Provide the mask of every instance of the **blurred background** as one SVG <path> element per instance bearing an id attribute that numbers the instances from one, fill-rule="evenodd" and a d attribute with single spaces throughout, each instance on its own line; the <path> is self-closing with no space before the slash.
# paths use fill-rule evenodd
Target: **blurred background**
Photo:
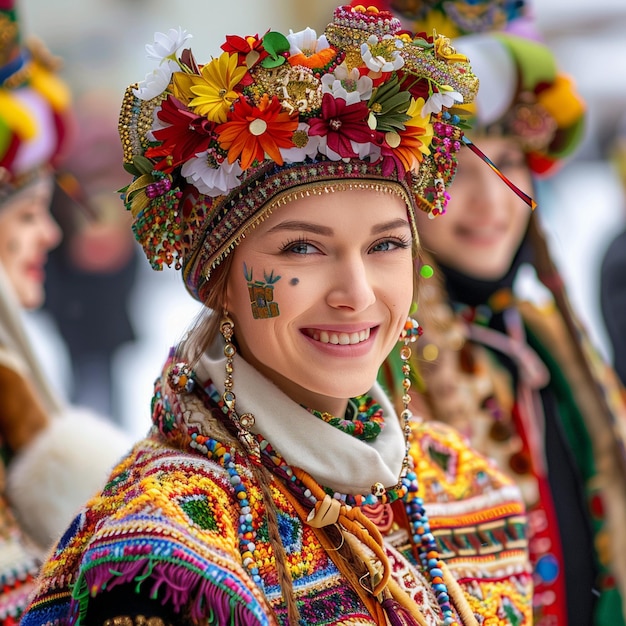
<path id="1" fill-rule="evenodd" d="M 237 0 L 228 3 L 221 0 L 82 0 L 21 0 L 20 7 L 23 34 L 40 36 L 54 54 L 63 58 L 63 75 L 74 91 L 84 140 L 78 151 L 77 166 L 110 217 L 98 231 L 78 227 L 76 237 L 69 237 L 49 273 L 49 301 L 46 309 L 30 315 L 29 325 L 56 385 L 66 394 L 106 412 L 138 437 L 149 428 L 152 385 L 170 346 L 178 340 L 200 309 L 183 288 L 179 275 L 172 271 L 153 272 L 132 240 L 122 206 L 113 190 L 129 182 L 121 167 L 116 131 L 117 113 L 126 86 L 141 79 L 155 67 L 146 57 L 144 45 L 153 41 L 154 32 L 182 26 L 195 36 L 190 45 L 201 63 L 217 54 L 226 34 L 261 34 L 270 28 L 286 33 L 309 26 L 321 32 L 338 2 L 334 0 Z M 608 156 L 617 131 L 626 112 L 626 3 L 622 0 L 537 0 L 533 8 L 539 32 L 556 53 L 562 69 L 573 77 L 588 105 L 589 117 L 584 146 L 550 183 L 541 183 L 538 192 L 539 209 L 552 242 L 552 250 L 585 327 L 604 356 L 611 358 L 599 310 L 599 265 L 608 243 L 626 224 L 626 206 L 622 182 Z M 77 336 L 66 342 L 58 331 L 58 319 L 67 326 L 62 335 L 69 336 L 86 320 L 91 320 L 89 334 L 110 344 L 108 353 L 95 344 L 92 353 L 76 350 Z M 62 268 L 68 259 L 81 268 L 82 278 L 70 281 Z M 90 165 L 101 172 L 100 157 L 109 176 L 103 177 L 90 171 Z M 106 383 L 110 364 L 110 395 Z M 63 293 L 62 287 L 74 289 L 74 293 Z M 71 361 L 79 364 L 72 372 Z"/>

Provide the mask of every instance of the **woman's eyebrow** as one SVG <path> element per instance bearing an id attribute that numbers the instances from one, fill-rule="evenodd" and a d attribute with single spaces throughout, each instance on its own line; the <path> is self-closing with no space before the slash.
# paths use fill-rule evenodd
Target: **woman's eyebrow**
<path id="1" fill-rule="evenodd" d="M 323 225 L 310 222 L 293 220 L 294 221 L 285 221 L 277 224 L 268 230 L 268 233 L 277 232 L 284 230 L 293 231 L 304 231 L 320 235 L 331 236 L 335 233 L 332 228 Z M 394 228 L 403 227 L 409 227 L 408 221 L 402 218 L 398 218 L 390 221 L 374 225 L 371 230 L 371 234 L 377 234 Z"/>
<path id="2" fill-rule="evenodd" d="M 406 227 L 411 228 L 407 219 L 398 218 L 393 220 L 386 222 L 374 225 L 371 231 L 372 234 L 378 234 L 385 231 L 390 230 L 395 228 Z"/>
<path id="3" fill-rule="evenodd" d="M 329 236 L 333 235 L 333 229 L 326 226 L 314 223 L 302 221 L 284 221 L 274 226 L 267 231 L 268 233 L 277 232 L 282 230 L 297 231 L 306 231 L 315 234 Z"/>

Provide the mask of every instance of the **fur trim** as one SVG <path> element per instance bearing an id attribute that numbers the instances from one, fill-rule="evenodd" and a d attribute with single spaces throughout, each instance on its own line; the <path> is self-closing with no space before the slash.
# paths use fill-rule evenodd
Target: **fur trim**
<path id="1" fill-rule="evenodd" d="M 83 504 L 103 486 L 111 469 L 131 447 L 130 437 L 110 422 L 85 409 L 71 409 L 56 419 L 44 430 L 11 461 L 7 474 L 7 495 L 16 516 L 27 533 L 42 547 L 46 549 L 56 542 Z"/>
<path id="2" fill-rule="evenodd" d="M 18 453 L 24 446 L 28 446 L 33 437 L 46 428 L 50 421 L 38 396 L 35 388 L 28 376 L 19 370 L 18 363 L 5 359 L 8 354 L 0 348 L 0 437 L 11 452 Z"/>

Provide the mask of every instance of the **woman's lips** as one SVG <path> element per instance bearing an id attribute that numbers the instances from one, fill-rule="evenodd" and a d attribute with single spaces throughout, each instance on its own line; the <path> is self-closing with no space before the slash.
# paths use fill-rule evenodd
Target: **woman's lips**
<path id="1" fill-rule="evenodd" d="M 493 224 L 482 227 L 458 227 L 456 231 L 457 232 L 457 236 L 470 243 L 482 245 L 489 245 L 501 240 L 503 233 L 506 232 L 506 227 L 498 224 Z"/>
<path id="2" fill-rule="evenodd" d="M 25 272 L 26 276 L 33 280 L 40 282 L 43 282 L 45 278 L 45 270 L 43 264 L 34 263 L 28 264 L 25 268 Z"/>
<path id="3" fill-rule="evenodd" d="M 302 333 L 306 340 L 315 350 L 327 356 L 344 358 L 349 357 L 356 358 L 367 356 L 371 350 L 380 327 L 376 324 L 365 328 L 342 330 L 327 328 L 303 328 Z"/>
<path id="4" fill-rule="evenodd" d="M 305 329 L 304 331 L 307 336 L 323 344 L 344 345 L 355 345 L 367 341 L 370 336 L 370 327 L 362 330 L 350 332 L 337 331 L 317 329 Z"/>

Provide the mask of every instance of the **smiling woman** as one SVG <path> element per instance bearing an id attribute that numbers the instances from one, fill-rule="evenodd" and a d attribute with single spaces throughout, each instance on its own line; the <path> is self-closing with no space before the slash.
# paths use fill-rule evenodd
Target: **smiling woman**
<path id="1" fill-rule="evenodd" d="M 48 212 L 52 193 L 52 178 L 44 177 L 14 195 L 9 201 L 5 201 L 3 209 L 0 213 L 0 263 L 15 289 L 18 300 L 23 307 L 29 309 L 41 306 L 44 298 L 43 284 L 44 280 L 44 268 L 48 252 L 58 244 L 62 235 L 59 227 Z"/>
<path id="2" fill-rule="evenodd" d="M 425 214 L 417 214 L 422 246 L 437 276 L 422 291 L 421 308 L 424 337 L 413 357 L 420 368 L 427 403 L 434 418 L 452 425 L 467 435 L 476 448 L 496 461 L 522 489 L 529 517 L 530 555 L 534 570 L 534 625 L 556 624 L 616 625 L 626 623 L 626 534 L 622 523 L 626 513 L 626 411 L 615 375 L 600 359 L 577 320 L 541 229 L 542 207 L 532 214 L 523 200 L 514 194 L 468 151 L 460 157 L 446 217 L 430 221 Z M 531 21 L 508 23 L 507 11 L 522 13 L 524 2 L 435 2 L 429 9 L 417 10 L 408 2 L 392 0 L 390 4 L 412 20 L 416 30 L 446 23 L 474 33 L 452 40 L 456 48 L 470 58 L 481 85 L 474 107 L 474 126 L 466 134 L 478 143 L 509 181 L 528 191 L 539 178 L 554 175 L 581 142 L 586 109 L 571 78 L 559 71 L 554 54 L 542 43 L 515 34 L 533 30 Z M 524 267 L 539 280 L 527 279 L 524 292 L 519 287 Z M 508 32 L 482 32 L 499 25 Z M 539 292 L 540 298 L 528 300 L 528 293 Z"/>
<path id="3" fill-rule="evenodd" d="M 444 210 L 462 136 L 460 117 L 441 103 L 473 98 L 477 84 L 466 59 L 456 54 L 444 37 L 426 39 L 403 32 L 392 14 L 361 6 L 342 6 L 320 38 L 310 29 L 287 36 L 271 31 L 260 37 L 227 36 L 222 55 L 201 66 L 184 46 L 189 36 L 180 30 L 159 36 L 148 52 L 160 55 L 158 72 L 127 90 L 119 120 L 126 166 L 135 178 L 123 192 L 137 238 L 154 268 L 170 263 L 180 269 L 189 292 L 207 306 L 204 314 L 180 344 L 173 348 L 155 385 L 151 431 L 118 466 L 100 492 L 88 502 L 51 553 L 23 626 L 47 623 L 98 625 L 126 624 L 459 625 L 529 623 L 531 588 L 520 492 L 450 428 L 423 422 L 409 411 L 411 347 L 421 331 L 412 317 L 419 253 L 416 214 L 420 209 L 438 216 Z M 379 367 L 399 342 L 404 392 L 391 400 L 376 382 Z M 432 97 L 454 89 L 454 98 Z"/>

